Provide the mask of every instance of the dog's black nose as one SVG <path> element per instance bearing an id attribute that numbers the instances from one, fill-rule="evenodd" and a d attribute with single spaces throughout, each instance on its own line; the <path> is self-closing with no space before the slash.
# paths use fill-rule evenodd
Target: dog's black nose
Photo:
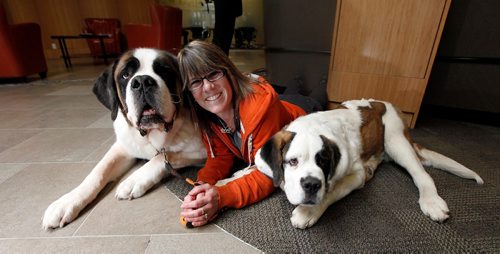
<path id="1" fill-rule="evenodd" d="M 142 75 L 140 76 L 136 76 L 132 81 L 131 88 L 134 90 L 145 89 L 149 87 L 156 86 L 156 81 L 151 77 L 147 75 Z"/>
<path id="2" fill-rule="evenodd" d="M 314 177 L 309 176 L 304 178 L 303 179 L 302 177 L 300 182 L 302 187 L 307 194 L 315 194 L 321 187 L 321 181 L 318 179 Z"/>

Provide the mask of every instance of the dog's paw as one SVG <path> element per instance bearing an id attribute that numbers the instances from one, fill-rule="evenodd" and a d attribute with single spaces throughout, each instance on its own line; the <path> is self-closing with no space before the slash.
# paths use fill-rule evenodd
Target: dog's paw
<path id="1" fill-rule="evenodd" d="M 449 218 L 449 211 L 448 207 L 446 203 L 438 194 L 430 196 L 425 197 L 421 197 L 419 200 L 420 207 L 423 213 L 431 218 L 433 221 L 442 222 Z"/>
<path id="2" fill-rule="evenodd" d="M 68 193 L 52 203 L 45 211 L 44 215 L 42 219 L 42 228 L 46 230 L 63 227 L 67 224 L 74 220 L 82 209 L 82 202 Z"/>
<path id="3" fill-rule="evenodd" d="M 293 210 L 291 219 L 290 219 L 293 227 L 303 229 L 313 226 L 321 216 L 322 214 L 323 213 L 318 211 L 322 209 L 317 209 L 317 207 L 311 206 L 301 206 L 299 205 Z"/>
<path id="4" fill-rule="evenodd" d="M 131 176 L 122 182 L 121 182 L 117 188 L 115 195 L 116 198 L 120 200 L 128 199 L 129 200 L 133 199 L 138 198 L 144 195 L 149 188 L 149 184 L 143 183 L 140 178 Z"/>

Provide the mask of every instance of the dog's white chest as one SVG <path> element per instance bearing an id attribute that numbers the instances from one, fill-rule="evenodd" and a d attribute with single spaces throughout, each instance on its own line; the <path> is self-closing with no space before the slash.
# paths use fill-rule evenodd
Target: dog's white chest
<path id="1" fill-rule="evenodd" d="M 138 130 L 128 125 L 120 113 L 114 123 L 115 134 L 118 142 L 122 144 L 129 154 L 134 157 L 144 159 L 149 159 L 153 158 L 164 145 L 165 137 L 157 134 L 153 135 L 156 139 L 151 139 L 155 142 L 150 142 L 151 137 L 145 136 L 141 136 Z"/>

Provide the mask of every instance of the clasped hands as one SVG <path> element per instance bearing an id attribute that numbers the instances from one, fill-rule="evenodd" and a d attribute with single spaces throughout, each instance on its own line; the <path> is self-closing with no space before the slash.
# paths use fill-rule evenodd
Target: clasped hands
<path id="1" fill-rule="evenodd" d="M 211 219 L 215 218 L 218 212 L 219 195 L 218 191 L 216 187 L 207 183 L 203 183 L 199 185 L 194 187 L 185 197 L 181 206 L 182 210 L 180 215 L 185 218 L 186 222 L 190 222 L 195 227 L 203 226 L 208 223 Z"/>

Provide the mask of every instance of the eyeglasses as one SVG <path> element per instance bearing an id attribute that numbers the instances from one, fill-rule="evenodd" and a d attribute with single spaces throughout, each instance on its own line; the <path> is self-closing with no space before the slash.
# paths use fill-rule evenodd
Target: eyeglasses
<path id="1" fill-rule="evenodd" d="M 225 76 L 225 71 L 223 70 L 215 70 L 206 75 L 206 76 L 191 80 L 191 81 L 188 87 L 190 91 L 195 91 L 199 89 L 203 86 L 204 82 L 202 81 L 205 79 L 209 81 L 210 82 L 214 82 L 220 79 Z"/>

